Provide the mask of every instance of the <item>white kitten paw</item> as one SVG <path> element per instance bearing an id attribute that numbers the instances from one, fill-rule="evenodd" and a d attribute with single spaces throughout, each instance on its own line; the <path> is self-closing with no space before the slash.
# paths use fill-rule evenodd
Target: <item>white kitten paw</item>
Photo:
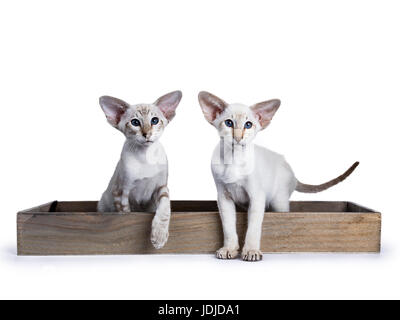
<path id="1" fill-rule="evenodd" d="M 125 213 L 131 212 L 131 210 L 129 205 L 122 205 L 122 207 L 121 211 Z"/>
<path id="2" fill-rule="evenodd" d="M 216 257 L 219 259 L 234 259 L 237 257 L 239 253 L 238 248 L 233 248 L 233 249 L 225 247 L 223 247 L 216 251 Z"/>
<path id="3" fill-rule="evenodd" d="M 154 218 L 152 223 L 151 238 L 151 242 L 156 249 L 161 249 L 166 243 L 168 239 L 169 233 L 168 231 L 169 225 L 168 223 L 163 223 L 156 218 Z"/>
<path id="4" fill-rule="evenodd" d="M 127 204 L 121 204 L 121 202 L 116 201 L 115 203 L 114 201 L 114 205 L 117 212 L 122 212 L 124 213 L 131 212 L 131 209 L 129 204 L 125 205 Z"/>
<path id="5" fill-rule="evenodd" d="M 242 250 L 242 254 L 241 254 L 243 261 L 258 261 L 262 260 L 263 255 L 261 251 L 259 250 L 244 249 Z"/>

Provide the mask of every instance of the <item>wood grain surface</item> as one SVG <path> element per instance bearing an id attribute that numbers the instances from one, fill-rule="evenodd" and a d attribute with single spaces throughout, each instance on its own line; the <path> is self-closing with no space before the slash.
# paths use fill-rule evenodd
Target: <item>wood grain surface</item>
<path id="1" fill-rule="evenodd" d="M 17 213 L 18 255 L 96 255 L 175 253 L 192 254 L 213 253 L 222 246 L 223 234 L 216 201 L 172 201 L 172 212 L 169 241 L 160 251 L 153 248 L 149 239 L 153 213 L 95 213 L 96 201 L 54 202 Z M 306 202 L 291 202 L 291 213 L 282 213 L 266 212 L 264 217 L 261 248 L 264 253 L 303 252 L 380 252 L 381 214 L 353 203 L 345 202 Z M 242 243 L 246 228 L 248 215 L 244 212 L 237 212 L 238 233 Z"/>

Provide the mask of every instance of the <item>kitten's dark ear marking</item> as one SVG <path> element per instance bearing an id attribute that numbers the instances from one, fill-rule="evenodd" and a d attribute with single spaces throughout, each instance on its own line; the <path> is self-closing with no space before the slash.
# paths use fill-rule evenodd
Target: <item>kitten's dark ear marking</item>
<path id="1" fill-rule="evenodd" d="M 204 115 L 205 117 L 210 123 L 214 121 L 218 115 L 224 111 L 228 104 L 224 101 L 216 96 L 208 92 L 203 91 L 199 93 L 198 98 L 201 107 Z"/>
<path id="2" fill-rule="evenodd" d="M 258 103 L 250 107 L 251 109 L 258 119 L 262 129 L 266 128 L 268 126 L 279 107 L 281 102 L 277 99 L 272 99 L 274 100 L 263 101 L 265 102 Z"/>
<path id="3" fill-rule="evenodd" d="M 117 127 L 117 126 L 120 121 L 122 116 L 128 108 L 129 104 L 122 100 L 109 96 L 103 96 L 99 98 L 100 107 L 101 106 L 105 114 L 108 121 L 112 126 Z"/>
<path id="4" fill-rule="evenodd" d="M 167 94 L 157 99 L 157 101 L 153 103 L 160 109 L 168 121 L 171 121 L 175 115 L 175 111 L 182 97 L 182 92 L 180 91 L 175 91 Z"/>

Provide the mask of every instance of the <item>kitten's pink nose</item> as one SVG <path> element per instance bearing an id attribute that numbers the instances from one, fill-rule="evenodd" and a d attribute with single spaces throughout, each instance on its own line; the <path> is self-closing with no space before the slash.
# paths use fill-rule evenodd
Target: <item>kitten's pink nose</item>
<path id="1" fill-rule="evenodd" d="M 234 138 L 237 143 L 238 143 L 242 140 L 243 136 L 243 133 L 241 129 L 234 129 Z"/>
<path id="2" fill-rule="evenodd" d="M 143 131 L 143 133 L 142 133 L 144 138 L 147 139 L 149 139 L 151 135 L 151 132 L 149 131 Z"/>
<path id="3" fill-rule="evenodd" d="M 145 139 L 148 139 L 151 135 L 151 127 L 152 126 L 148 125 L 145 124 L 142 130 L 142 134 Z"/>

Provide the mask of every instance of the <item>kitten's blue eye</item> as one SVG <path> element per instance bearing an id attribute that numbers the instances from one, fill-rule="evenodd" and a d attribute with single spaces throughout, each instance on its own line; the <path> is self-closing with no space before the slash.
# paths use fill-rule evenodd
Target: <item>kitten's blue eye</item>
<path id="1" fill-rule="evenodd" d="M 154 125 L 158 124 L 159 122 L 159 118 L 155 117 L 154 116 L 151 120 L 151 124 Z"/>
<path id="2" fill-rule="evenodd" d="M 244 126 L 245 129 L 249 129 L 253 126 L 252 122 L 248 121 L 247 121 Z"/>
<path id="3" fill-rule="evenodd" d="M 140 126 L 140 121 L 137 119 L 133 119 L 131 122 L 132 125 L 135 126 Z"/>
<path id="4" fill-rule="evenodd" d="M 233 127 L 233 121 L 229 119 L 227 120 L 225 120 L 225 125 L 228 127 Z"/>

